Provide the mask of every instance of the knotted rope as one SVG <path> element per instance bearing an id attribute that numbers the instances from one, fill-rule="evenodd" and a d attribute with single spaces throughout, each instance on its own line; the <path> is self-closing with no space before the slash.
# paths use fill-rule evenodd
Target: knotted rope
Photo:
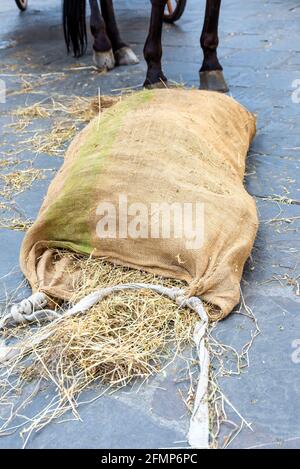
<path id="1" fill-rule="evenodd" d="M 10 313 L 3 317 L 0 321 L 0 330 L 4 328 L 23 323 L 28 322 L 38 322 L 44 319 L 51 319 L 59 317 L 57 313 L 52 310 L 46 309 L 40 309 L 47 305 L 47 299 L 45 294 L 38 292 L 23 300 L 20 303 L 12 305 Z"/>
<path id="2" fill-rule="evenodd" d="M 100 289 L 88 295 L 81 300 L 62 314 L 60 314 L 48 309 L 42 309 L 47 303 L 47 298 L 45 294 L 40 292 L 33 295 L 17 304 L 13 305 L 9 314 L 0 320 L 0 330 L 7 327 L 27 322 L 39 322 L 46 319 L 56 323 L 66 318 L 77 314 L 81 314 L 88 310 L 95 304 L 101 301 L 108 296 L 114 293 L 126 290 L 143 289 L 149 289 L 169 298 L 177 302 L 180 308 L 187 307 L 196 312 L 201 320 L 196 325 L 194 330 L 193 339 L 196 345 L 200 368 L 200 373 L 196 392 L 195 401 L 188 434 L 188 440 L 190 445 L 195 448 L 209 448 L 209 417 L 207 396 L 208 388 L 209 358 L 209 353 L 205 342 L 208 323 L 208 318 L 200 298 L 196 297 L 187 298 L 183 289 L 177 288 L 171 288 L 152 284 L 130 283 Z M 8 346 L 4 345 L 0 346 L 0 364 L 8 361 L 19 355 L 20 353 L 29 352 L 32 347 L 37 345 L 49 337 L 55 331 L 52 329 L 40 334 L 32 340 L 31 344 L 26 344 L 18 343 L 13 346 Z"/>

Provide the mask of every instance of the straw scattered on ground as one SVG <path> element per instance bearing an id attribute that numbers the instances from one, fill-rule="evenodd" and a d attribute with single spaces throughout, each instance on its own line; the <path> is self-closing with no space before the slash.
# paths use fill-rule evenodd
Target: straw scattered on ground
<path id="1" fill-rule="evenodd" d="M 46 73 L 41 75 L 34 73 L 22 73 L 17 75 L 20 81 L 20 86 L 18 89 L 8 90 L 7 92 L 7 96 L 13 96 L 25 94 L 42 94 L 45 92 L 40 88 L 45 87 L 58 81 L 63 80 L 65 76 L 64 72 L 58 72 L 54 73 Z M 15 74 L 10 75 L 15 77 Z"/>
<path id="2" fill-rule="evenodd" d="M 14 165 L 15 165 L 20 161 L 16 161 L 11 159 L 4 159 L 4 158 L 0 160 L 0 170 L 8 167 Z"/>
<path id="3" fill-rule="evenodd" d="M 0 426 L 0 436 L 21 431 L 25 446 L 32 433 L 42 428 L 51 421 L 62 416 L 67 411 L 71 409 L 75 418 L 79 418 L 79 407 L 83 403 L 82 392 L 94 385 L 101 385 L 98 396 L 139 379 L 144 380 L 162 370 L 192 342 L 192 334 L 197 318 L 196 314 L 186 309 L 179 309 L 175 303 L 152 292 L 142 290 L 119 293 L 109 297 L 83 315 L 61 320 L 58 328 L 55 322 L 33 328 L 21 326 L 4 332 L 3 336 L 8 340 L 23 340 L 25 352 L 7 366 L 0 366 L 0 408 L 2 419 Z M 92 98 L 57 96 L 14 111 L 12 127 L 26 137 L 14 154 L 28 148 L 36 152 L 59 156 L 63 154 L 65 145 L 74 135 L 77 129 L 120 98 L 104 97 L 99 96 Z M 238 352 L 233 348 L 217 342 L 213 335 L 215 323 L 210 326 L 208 345 L 214 364 L 211 368 L 209 396 L 211 445 L 228 447 L 244 426 L 250 425 L 223 394 L 218 382 L 220 376 L 241 373 L 249 363 L 249 350 L 259 330 L 253 314 L 242 300 L 242 305 L 245 315 L 253 321 L 255 328 L 248 343 Z M 135 282 L 184 287 L 183 283 L 158 277 L 147 273 L 112 265 L 104 260 L 87 259 L 68 253 L 74 262 L 73 267 L 81 271 L 71 304 L 76 302 L 96 289 L 121 283 Z M 25 190 L 44 173 L 30 168 L 0 176 L 6 190 L 3 195 L 10 198 L 12 193 Z M 50 383 L 54 384 L 56 394 L 35 416 L 27 417 L 25 410 L 39 390 Z M 187 395 L 182 397 L 188 409 L 192 409 L 198 374 L 197 361 L 192 358 L 186 361 L 188 388 Z M 25 230 L 30 226 L 31 221 L 12 217 L 1 221 L 7 228 Z M 46 330 L 53 330 L 52 335 L 38 346 L 32 345 L 30 355 L 26 346 L 33 343 L 33 337 Z M 49 119 L 49 129 L 29 130 L 32 121 Z M 240 423 L 236 424 L 228 416 L 228 406 L 238 416 Z M 224 424 L 231 428 L 220 445 L 221 429 Z M 30 393 L 20 398 L 21 391 L 26 389 L 31 381 L 35 383 Z M 226 366 L 229 354 L 236 365 L 235 370 Z M 205 305 L 209 315 L 212 319 L 215 313 L 211 305 Z M 33 86 L 25 80 L 22 87 L 31 91 Z M 7 160 L 0 167 L 5 168 L 11 164 Z M 56 311 L 62 311 L 57 304 Z M 20 421 L 14 423 L 18 415 Z"/>
<path id="4" fill-rule="evenodd" d="M 89 122 L 95 115 L 101 115 L 102 111 L 112 105 L 121 98 L 109 96 L 98 96 L 91 98 L 84 97 L 59 95 L 55 97 L 49 97 L 35 104 L 20 107 L 12 112 L 13 122 L 7 125 L 8 132 L 17 131 L 19 136 L 19 142 L 1 155 L 0 166 L 0 196 L 5 200 L 13 201 L 15 196 L 29 189 L 36 180 L 43 179 L 47 170 L 33 168 L 34 155 L 45 154 L 57 156 L 63 156 L 67 145 L 82 125 Z M 9 229 L 26 231 L 32 222 L 19 217 L 6 217 L 0 215 L 0 226 Z M 36 121 L 45 123 L 49 119 L 49 126 L 41 129 L 31 128 L 31 124 Z M 31 160 L 20 158 L 25 151 L 30 151 L 33 156 Z M 26 169 L 17 169 L 21 165 Z M 1 210 L 5 208 L 1 200 L 2 205 Z"/>
<path id="5" fill-rule="evenodd" d="M 46 153 L 44 154 L 55 156 L 63 156 L 65 151 L 65 143 L 70 141 L 75 136 L 77 128 L 74 124 L 71 125 L 55 124 L 49 132 L 42 131 L 38 131 L 34 132 L 32 136 L 25 140 L 21 142 L 25 147 L 28 147 L 32 150 L 37 154 Z"/>
<path id="6" fill-rule="evenodd" d="M 0 228 L 11 229 L 9 230 L 20 231 L 26 231 L 32 226 L 33 222 L 33 220 L 20 218 L 21 217 L 6 217 L 8 218 L 3 217 L 5 218 L 0 218 Z M 0 210 L 1 208 L 1 203 L 0 205 Z"/>
<path id="7" fill-rule="evenodd" d="M 211 323 L 207 342 L 209 350 L 211 362 L 209 381 L 209 394 L 208 396 L 210 420 L 210 442 L 212 448 L 228 448 L 244 427 L 254 431 L 251 425 L 224 393 L 220 384 L 220 378 L 230 376 L 239 376 L 246 371 L 250 364 L 250 360 L 249 356 L 250 350 L 256 338 L 261 332 L 256 318 L 252 310 L 246 303 L 242 291 L 241 293 L 241 302 L 239 308 L 231 314 L 241 315 L 249 319 L 251 326 L 249 340 L 238 350 L 228 344 L 224 344 L 216 340 L 214 332 L 218 324 L 217 322 Z"/>
<path id="8" fill-rule="evenodd" d="M 8 125 L 24 135 L 30 135 L 18 143 L 25 148 L 33 150 L 36 154 L 45 153 L 49 155 L 62 156 L 65 151 L 65 144 L 71 141 L 82 124 L 88 123 L 94 117 L 100 114 L 103 110 L 112 105 L 121 98 L 109 96 L 100 96 L 89 98 L 77 96 L 58 96 L 42 100 L 41 102 L 28 106 L 21 107 L 13 112 L 14 122 Z M 51 119 L 50 130 L 41 129 L 32 131 L 27 129 L 35 119 Z"/>
<path id="9" fill-rule="evenodd" d="M 90 97 L 70 96 L 58 95 L 55 97 L 51 97 L 32 105 L 18 108 L 12 115 L 15 116 L 22 122 L 28 124 L 32 122 L 32 119 L 40 118 L 59 117 L 59 116 L 64 117 L 68 120 L 84 123 L 88 122 L 102 110 L 103 110 L 117 102 L 121 98 L 109 96 Z"/>

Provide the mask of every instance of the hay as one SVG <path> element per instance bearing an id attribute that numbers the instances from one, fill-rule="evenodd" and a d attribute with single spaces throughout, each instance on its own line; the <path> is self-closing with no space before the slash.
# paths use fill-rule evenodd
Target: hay
<path id="1" fill-rule="evenodd" d="M 195 324 L 198 319 L 196 314 L 186 309 L 179 309 L 176 303 L 149 290 L 127 291 L 109 297 L 84 314 L 68 318 L 32 329 L 23 326 L 3 331 L 7 341 L 16 339 L 23 341 L 24 351 L 7 365 L 0 365 L 0 408 L 6 415 L 0 428 L 0 436 L 20 431 L 26 445 L 32 433 L 40 430 L 50 422 L 61 418 L 66 412 L 71 410 L 75 419 L 80 419 L 79 408 L 85 403 L 83 391 L 96 386 L 98 390 L 95 399 L 131 383 L 142 382 L 164 369 L 179 356 L 185 362 L 183 378 L 174 377 L 176 382 L 188 382 L 186 393 L 179 392 L 189 412 L 192 411 L 198 373 L 198 363 L 192 354 L 188 358 L 184 352 L 188 345 L 192 345 L 192 336 Z M 249 364 L 249 350 L 260 331 L 251 309 L 246 305 L 242 294 L 242 302 L 237 314 L 243 314 L 253 321 L 255 328 L 248 341 L 239 353 L 232 347 L 218 342 L 213 335 L 217 322 L 211 323 L 208 333 L 208 344 L 212 363 L 209 386 L 210 430 L 211 447 L 228 447 L 244 427 L 252 428 L 223 393 L 218 382 L 220 376 L 240 375 Z M 147 283 L 184 288 L 184 282 L 167 279 L 144 272 L 113 265 L 107 261 L 79 256 L 70 252 L 56 251 L 57 261 L 63 254 L 73 262 L 70 268 L 80 272 L 71 305 L 97 289 L 122 283 Z M 27 417 L 26 407 L 46 384 L 53 383 L 56 395 L 32 417 Z M 34 345 L 34 339 L 47 330 L 52 332 L 51 336 L 38 345 Z M 229 420 L 227 406 L 238 417 L 239 423 Z M 230 426 L 229 432 L 220 444 L 221 428 Z M 211 305 L 205 305 L 209 317 L 213 319 L 215 312 Z M 19 416 L 19 423 L 15 426 L 14 419 Z M 28 357 L 28 344 L 31 344 L 31 351 Z M 55 310 L 60 311 L 58 303 Z"/>
<path id="2" fill-rule="evenodd" d="M 65 74 L 62 72 L 50 73 L 40 75 L 35 73 L 18 73 L 18 77 L 20 81 L 20 88 L 8 91 L 7 94 L 9 96 L 13 96 L 25 94 L 34 94 L 36 95 L 44 93 L 40 88 L 45 87 L 59 80 L 63 80 L 65 78 Z M 6 74 L 6 76 L 11 76 L 15 77 L 15 74 Z"/>
<path id="3" fill-rule="evenodd" d="M 25 219 L 23 219 L 19 217 L 15 218 L 12 217 L 8 218 L 0 218 L 0 228 L 11 229 L 9 230 L 20 231 L 26 231 L 32 226 L 33 222 L 33 220 Z M 4 204 L 0 204 L 0 209 L 5 208 Z"/>
<path id="4" fill-rule="evenodd" d="M 43 100 L 30 106 L 20 107 L 11 113 L 16 117 L 18 122 L 15 124 L 30 124 L 34 119 L 41 118 L 54 118 L 58 117 L 66 119 L 65 122 L 87 123 L 96 115 L 101 111 L 111 106 L 121 99 L 120 97 L 106 96 L 95 97 L 89 98 L 77 96 L 73 96 L 57 95 Z"/>
<path id="5" fill-rule="evenodd" d="M 241 290 L 241 302 L 238 309 L 231 314 L 242 315 L 248 318 L 252 324 L 249 340 L 242 346 L 240 352 L 232 346 L 218 342 L 214 336 L 214 331 L 217 326 L 218 322 L 211 322 L 207 340 L 211 361 L 209 384 L 209 393 L 208 397 L 210 421 L 210 443 L 212 448 L 228 448 L 245 426 L 253 432 L 251 424 L 246 420 L 232 403 L 224 394 L 219 383 L 220 378 L 224 376 L 240 376 L 250 365 L 249 352 L 256 338 L 261 332 L 256 318 L 251 308 L 246 304 L 244 296 Z M 228 409 L 238 418 L 238 424 L 230 419 L 228 415 Z M 230 427 L 229 433 L 224 435 L 224 429 Z M 220 440 L 223 435 L 223 445 Z"/>
<path id="6" fill-rule="evenodd" d="M 3 189 L 0 191 L 0 195 L 7 199 L 11 199 L 13 195 L 14 196 L 28 189 L 32 184 L 35 180 L 44 178 L 44 170 L 32 168 L 29 168 L 24 170 L 18 170 L 10 173 L 4 174 L 0 174 L 0 180 L 3 180 L 4 185 Z"/>
<path id="7" fill-rule="evenodd" d="M 16 120 L 7 126 L 25 134 L 32 133 L 26 129 L 35 119 L 53 119 L 53 124 L 48 132 L 45 129 L 35 130 L 33 134 L 26 139 L 19 142 L 19 146 L 32 150 L 37 154 L 46 153 L 53 156 L 62 156 L 65 150 L 65 144 L 72 139 L 82 124 L 87 123 L 94 117 L 101 114 L 103 110 L 111 106 L 118 101 L 121 97 L 101 96 L 90 98 L 75 96 L 64 96 L 58 95 L 58 96 L 45 99 L 30 106 L 20 107 L 11 114 Z"/>
<path id="8" fill-rule="evenodd" d="M 50 323 L 33 331 L 25 327 L 5 330 L 5 338 L 17 337 L 22 342 L 27 352 L 12 360 L 8 366 L 0 366 L 0 407 L 5 406 L 5 402 L 12 402 L 29 381 L 36 379 L 40 382 L 54 382 L 57 393 L 49 408 L 33 417 L 29 423 L 27 417 L 23 423 L 26 436 L 41 428 L 54 418 L 58 418 L 68 410 L 72 410 L 75 417 L 79 417 L 77 409 L 81 393 L 95 383 L 102 385 L 101 392 L 106 392 L 114 387 L 125 386 L 138 378 L 144 380 L 158 372 L 172 361 L 191 343 L 194 326 L 199 317 L 188 309 L 181 309 L 172 301 L 153 292 L 140 290 L 123 292 L 109 297 L 89 310 L 86 314 L 60 320 L 59 324 Z M 183 286 L 182 282 L 164 279 L 147 273 L 112 265 L 104 260 L 85 258 L 69 253 L 65 254 L 74 262 L 71 268 L 80 269 L 81 274 L 78 280 L 77 288 L 71 303 L 76 302 L 95 289 L 122 283 L 134 282 L 151 283 L 168 286 Z M 40 333 L 48 330 L 54 331 L 50 337 L 36 347 L 33 340 Z M 9 431 L 11 419 L 7 419 L 0 429 L 0 436 Z M 28 354 L 27 344 L 31 343 L 31 356 L 26 358 Z M 10 416 L 14 414 L 15 410 L 11 410 Z M 57 312 L 60 307 L 56 305 Z M 61 252 L 56 252 L 59 257 Z"/>
<path id="9" fill-rule="evenodd" d="M 21 119 L 24 119 L 30 122 L 31 122 L 32 119 L 39 118 L 47 118 L 51 115 L 50 114 L 46 107 L 41 105 L 40 103 L 36 103 L 30 106 L 22 107 L 21 107 L 11 113 Z"/>

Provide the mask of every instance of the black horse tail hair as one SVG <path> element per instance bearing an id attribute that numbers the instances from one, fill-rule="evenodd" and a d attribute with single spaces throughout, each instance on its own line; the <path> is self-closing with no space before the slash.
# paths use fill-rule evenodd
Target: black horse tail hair
<path id="1" fill-rule="evenodd" d="M 65 40 L 68 52 L 70 52 L 71 46 L 75 57 L 79 57 L 85 53 L 87 45 L 86 18 L 86 0 L 63 0 L 63 27 Z"/>

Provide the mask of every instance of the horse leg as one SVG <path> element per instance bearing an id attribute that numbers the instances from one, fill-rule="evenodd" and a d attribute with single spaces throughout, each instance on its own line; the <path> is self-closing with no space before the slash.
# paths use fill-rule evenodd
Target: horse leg
<path id="1" fill-rule="evenodd" d="M 152 5 L 149 31 L 144 48 L 144 56 L 148 66 L 147 71 L 146 79 L 143 86 L 150 88 L 152 87 L 163 86 L 167 81 L 167 79 L 163 73 L 161 68 L 162 46 L 162 35 L 163 15 L 167 0 L 151 0 Z"/>
<path id="2" fill-rule="evenodd" d="M 113 2 L 112 0 L 100 0 L 102 14 L 106 27 L 107 34 L 111 42 L 113 51 L 117 65 L 122 65 L 137 64 L 139 61 L 137 57 L 130 47 L 121 39 L 116 20 L 114 11 Z"/>
<path id="3" fill-rule="evenodd" d="M 221 1 L 222 0 L 206 0 L 206 6 L 204 23 L 200 41 L 204 56 L 202 66 L 199 73 L 200 75 L 200 88 L 203 89 L 222 92 L 227 92 L 228 88 L 222 72 L 222 67 L 219 62 L 217 56 L 217 49 L 219 41 L 218 36 L 218 25 Z"/>
<path id="4" fill-rule="evenodd" d="M 115 60 L 110 39 L 109 38 L 106 31 L 106 26 L 103 18 L 100 12 L 100 9 L 98 4 L 98 0 L 89 0 L 91 10 L 90 25 L 92 34 L 94 38 L 93 51 L 93 59 L 96 66 L 101 70 L 109 70 L 115 67 Z"/>

